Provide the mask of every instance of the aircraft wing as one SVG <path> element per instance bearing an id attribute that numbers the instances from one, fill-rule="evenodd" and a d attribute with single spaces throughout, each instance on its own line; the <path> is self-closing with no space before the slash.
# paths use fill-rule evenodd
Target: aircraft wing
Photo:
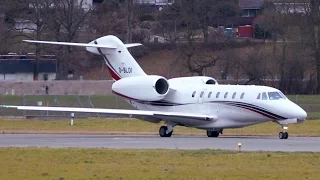
<path id="1" fill-rule="evenodd" d="M 94 113 L 115 114 L 124 115 L 143 116 L 147 116 L 161 118 L 180 118 L 196 120 L 201 121 L 207 121 L 207 122 L 219 120 L 217 116 L 207 115 L 194 114 L 178 112 L 172 112 L 154 111 L 134 110 L 112 109 L 87 108 L 67 107 L 56 107 L 34 106 L 18 106 L 4 105 L 0 105 L 0 107 L 7 108 L 14 108 L 20 110 L 26 110 L 47 111 L 53 111 L 74 112 L 81 112 Z"/>

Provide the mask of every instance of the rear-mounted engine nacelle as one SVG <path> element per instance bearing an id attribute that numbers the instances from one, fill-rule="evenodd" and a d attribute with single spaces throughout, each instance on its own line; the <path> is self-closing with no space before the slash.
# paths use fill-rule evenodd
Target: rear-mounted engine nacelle
<path id="1" fill-rule="evenodd" d="M 112 87 L 112 91 L 116 94 L 123 97 L 130 99 L 146 101 L 155 101 L 163 99 L 165 97 L 169 90 L 169 84 L 167 80 L 163 77 L 154 75 L 151 75 L 147 76 L 139 76 L 124 78 L 113 83 Z"/>

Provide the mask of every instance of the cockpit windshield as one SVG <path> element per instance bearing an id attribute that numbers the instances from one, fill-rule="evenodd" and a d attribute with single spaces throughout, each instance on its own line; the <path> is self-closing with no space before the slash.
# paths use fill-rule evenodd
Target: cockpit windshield
<path id="1" fill-rule="evenodd" d="M 269 99 L 272 100 L 286 99 L 286 97 L 283 93 L 279 92 L 268 92 Z"/>

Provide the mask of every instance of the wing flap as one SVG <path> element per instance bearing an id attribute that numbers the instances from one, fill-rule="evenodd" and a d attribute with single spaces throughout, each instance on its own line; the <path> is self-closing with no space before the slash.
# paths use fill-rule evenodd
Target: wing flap
<path id="1" fill-rule="evenodd" d="M 219 120 L 217 116 L 207 115 L 202 115 L 186 113 L 178 112 L 170 112 L 152 111 L 134 110 L 112 109 L 87 108 L 67 107 L 56 107 L 34 106 L 19 106 L 1 105 L 0 107 L 7 108 L 14 108 L 20 110 L 25 110 L 46 111 L 53 111 L 74 112 L 82 112 L 97 113 L 114 114 L 125 115 L 146 116 L 151 116 L 159 118 L 168 118 L 166 119 L 172 118 L 189 119 L 201 121 L 209 121 L 207 122 Z"/>

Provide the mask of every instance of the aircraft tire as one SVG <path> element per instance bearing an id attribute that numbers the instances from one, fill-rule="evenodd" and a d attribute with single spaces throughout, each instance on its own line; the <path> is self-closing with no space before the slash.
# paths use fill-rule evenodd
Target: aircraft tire
<path id="1" fill-rule="evenodd" d="M 284 134 L 284 138 L 282 139 L 288 139 L 289 135 L 288 132 L 285 132 Z"/>
<path id="2" fill-rule="evenodd" d="M 285 136 L 283 132 L 279 132 L 279 139 L 284 139 L 284 135 Z"/>
<path id="3" fill-rule="evenodd" d="M 167 134 L 166 131 L 167 131 L 167 127 L 165 126 L 161 126 L 159 130 L 159 133 L 160 137 L 171 137 L 172 133 L 174 132 L 172 130 L 171 132 Z"/>
<path id="4" fill-rule="evenodd" d="M 218 137 L 220 133 L 219 131 L 213 131 L 207 130 L 207 136 L 210 137 Z"/>

